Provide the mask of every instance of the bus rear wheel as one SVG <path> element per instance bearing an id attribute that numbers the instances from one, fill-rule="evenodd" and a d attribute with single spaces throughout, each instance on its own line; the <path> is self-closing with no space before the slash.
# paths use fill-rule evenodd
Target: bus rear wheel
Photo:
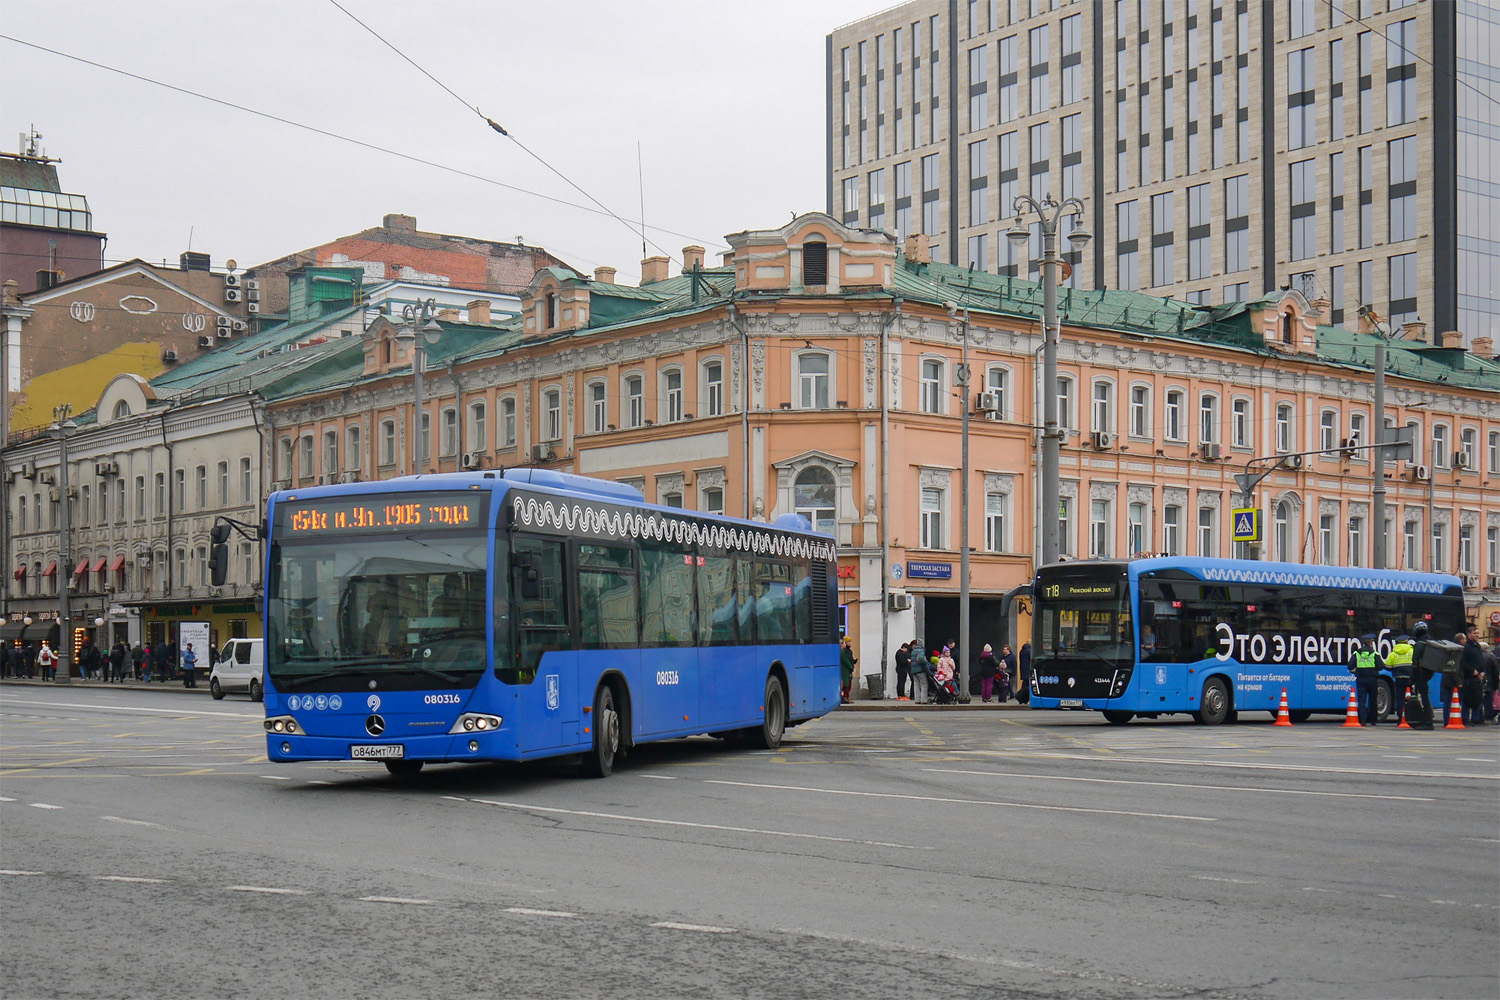
<path id="1" fill-rule="evenodd" d="M 1295 724 L 1301 724 L 1309 721 L 1313 713 L 1309 710 L 1293 710 L 1289 712 L 1289 721 Z"/>
<path id="2" fill-rule="evenodd" d="M 1106 721 L 1114 725 L 1123 725 L 1128 723 L 1134 718 L 1134 713 L 1130 711 L 1118 710 L 1104 710 L 1102 713 Z"/>
<path id="3" fill-rule="evenodd" d="M 778 677 L 771 675 L 767 679 L 764 697 L 764 716 L 762 724 L 746 731 L 746 735 L 751 745 L 759 749 L 773 750 L 779 747 L 786 727 L 787 709 L 786 694 Z"/>
<path id="4" fill-rule="evenodd" d="M 1219 678 L 1210 678 L 1204 685 L 1200 702 L 1201 710 L 1193 713 L 1194 719 L 1202 725 L 1219 725 L 1228 720 L 1231 711 L 1229 695 L 1223 680 Z"/>
<path id="5" fill-rule="evenodd" d="M 593 715 L 593 747 L 585 756 L 582 763 L 582 771 L 585 776 L 597 778 L 606 777 L 612 773 L 619 748 L 620 736 L 619 715 L 615 708 L 613 690 L 602 684 L 596 693 Z"/>
<path id="6" fill-rule="evenodd" d="M 1391 717 L 1395 706 L 1395 700 L 1392 683 L 1382 678 L 1378 682 L 1376 697 L 1376 714 L 1378 720 L 1383 721 Z"/>
<path id="7" fill-rule="evenodd" d="M 424 765 L 423 761 L 401 760 L 387 760 L 383 761 L 388 771 L 393 775 L 399 777 L 413 777 L 421 771 Z"/>

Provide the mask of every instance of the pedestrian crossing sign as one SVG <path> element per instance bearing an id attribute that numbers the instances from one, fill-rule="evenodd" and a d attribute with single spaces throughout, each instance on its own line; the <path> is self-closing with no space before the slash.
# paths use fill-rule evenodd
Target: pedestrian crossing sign
<path id="1" fill-rule="evenodd" d="M 1261 540 L 1262 512 L 1258 509 L 1233 509 L 1233 542 L 1257 542 Z"/>

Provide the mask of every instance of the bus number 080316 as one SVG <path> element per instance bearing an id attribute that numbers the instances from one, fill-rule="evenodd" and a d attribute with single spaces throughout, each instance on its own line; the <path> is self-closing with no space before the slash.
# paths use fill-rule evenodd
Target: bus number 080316
<path id="1" fill-rule="evenodd" d="M 671 686 L 679 684 L 679 675 L 678 671 L 673 670 L 657 671 L 656 678 L 657 686 Z"/>

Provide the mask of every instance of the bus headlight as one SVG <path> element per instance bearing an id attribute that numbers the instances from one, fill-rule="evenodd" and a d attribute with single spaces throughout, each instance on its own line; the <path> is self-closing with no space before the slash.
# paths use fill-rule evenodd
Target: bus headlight
<path id="1" fill-rule="evenodd" d="M 263 724 L 266 732 L 294 734 L 299 732 L 298 724 L 292 716 L 280 716 L 266 719 Z"/>
<path id="2" fill-rule="evenodd" d="M 450 730 L 450 734 L 462 734 L 467 732 L 496 730 L 501 726 L 503 719 L 498 716 L 480 713 L 464 713 L 459 716 Z"/>

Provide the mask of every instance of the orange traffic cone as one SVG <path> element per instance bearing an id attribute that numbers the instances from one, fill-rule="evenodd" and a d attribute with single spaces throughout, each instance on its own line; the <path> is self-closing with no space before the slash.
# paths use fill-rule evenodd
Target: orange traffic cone
<path id="1" fill-rule="evenodd" d="M 1349 694 L 1349 699 L 1346 712 L 1346 719 L 1342 727 L 1360 727 L 1361 723 L 1359 719 L 1355 689 L 1351 688 Z"/>
<path id="2" fill-rule="evenodd" d="M 1280 703 L 1274 724 L 1276 726 L 1291 726 L 1292 724 L 1289 717 L 1288 704 L 1286 689 L 1284 687 L 1281 691 Z"/>
<path id="3" fill-rule="evenodd" d="M 1462 709 L 1460 700 L 1459 691 L 1454 689 L 1448 720 L 1444 728 L 1449 729 L 1465 729 L 1462 719 Z"/>
<path id="4" fill-rule="evenodd" d="M 1406 705 L 1398 705 L 1399 720 L 1396 729 L 1404 728 L 1411 729 L 1407 721 L 1406 710 Z"/>

